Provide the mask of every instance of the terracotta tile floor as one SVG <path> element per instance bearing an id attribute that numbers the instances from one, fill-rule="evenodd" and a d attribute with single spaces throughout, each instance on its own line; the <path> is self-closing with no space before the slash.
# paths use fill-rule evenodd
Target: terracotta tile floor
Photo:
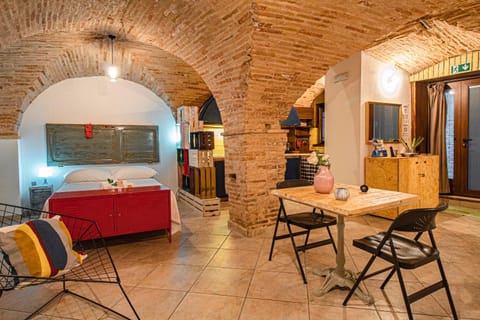
<path id="1" fill-rule="evenodd" d="M 378 276 L 365 282 L 368 292 L 375 297 L 375 304 L 370 306 L 364 304 L 354 296 L 347 307 L 340 305 L 348 291 L 337 289 L 321 297 L 314 296 L 312 292 L 322 284 L 323 278 L 313 274 L 312 269 L 334 266 L 335 260 L 331 247 L 316 248 L 300 255 L 307 271 L 308 285 L 304 285 L 296 265 L 289 240 L 282 240 L 277 242 L 272 262 L 268 260 L 272 227 L 264 235 L 254 238 L 247 238 L 231 233 L 227 227 L 228 207 L 218 217 L 201 217 L 180 202 L 179 206 L 183 221 L 183 228 L 181 233 L 175 235 L 171 244 L 163 234 L 154 234 L 110 240 L 110 249 L 124 286 L 142 319 L 171 319 L 175 320 L 194 319 L 242 319 L 407 319 L 398 284 L 394 277 L 384 291 L 379 289 L 382 279 Z M 480 319 L 480 275 L 477 271 L 480 265 L 480 218 L 443 212 L 437 219 L 437 240 L 460 319 Z M 0 300 L 0 319 L 22 319 L 50 296 L 55 288 L 51 285 L 4 292 Z M 365 216 L 346 220 L 346 267 L 358 271 L 366 263 L 368 256 L 351 245 L 352 239 L 385 229 L 391 222 L 374 216 Z M 65 295 L 61 300 L 47 307 L 36 319 L 118 319 L 97 308 Z M 413 304 L 414 319 L 447 319 L 451 317 L 444 289 Z M 132 315 L 116 286 L 108 285 L 75 285 L 81 290 L 98 297 L 105 303 L 126 314 Z M 415 289 L 436 280 L 436 271 L 434 265 L 408 272 L 406 276 L 408 288 Z M 315 236 L 324 235 L 321 229 Z"/>

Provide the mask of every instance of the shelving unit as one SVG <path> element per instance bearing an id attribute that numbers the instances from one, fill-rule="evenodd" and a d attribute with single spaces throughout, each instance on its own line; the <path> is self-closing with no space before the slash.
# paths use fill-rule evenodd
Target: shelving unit
<path id="1" fill-rule="evenodd" d="M 306 153 L 310 152 L 309 142 L 310 138 L 310 127 L 301 127 L 295 126 L 297 127 L 288 127 L 289 130 L 287 138 L 287 150 L 290 152 Z"/>
<path id="2" fill-rule="evenodd" d="M 181 138 L 180 149 L 177 150 L 177 154 L 179 185 L 178 198 L 201 212 L 203 216 L 211 216 L 220 214 L 219 206 L 220 204 L 220 199 L 216 197 L 216 170 L 214 162 L 213 150 L 215 146 L 214 132 L 207 131 L 203 131 L 203 125 L 198 119 L 198 107 L 184 107 L 179 108 L 177 120 L 181 130 Z"/>

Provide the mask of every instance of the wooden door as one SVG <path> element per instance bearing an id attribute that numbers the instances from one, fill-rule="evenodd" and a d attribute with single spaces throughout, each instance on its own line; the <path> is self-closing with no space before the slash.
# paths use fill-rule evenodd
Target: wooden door
<path id="1" fill-rule="evenodd" d="M 473 79 L 461 81 L 451 82 L 447 85 L 454 90 L 453 105 L 454 129 L 453 164 L 453 171 L 450 175 L 452 180 L 452 194 L 480 197 L 480 194 L 480 155 L 480 79 Z"/>
<path id="2" fill-rule="evenodd" d="M 372 188 L 376 188 L 394 191 L 399 191 L 399 158 L 368 157 L 365 160 L 365 184 Z M 375 215 L 390 219 L 395 219 L 398 215 L 399 211 L 397 207 L 376 212 Z"/>
<path id="3" fill-rule="evenodd" d="M 439 201 L 439 156 L 425 156 L 420 159 L 418 174 L 419 182 L 419 191 L 422 196 L 420 200 L 420 207 L 428 208 L 432 208 L 437 206 Z"/>
<path id="4" fill-rule="evenodd" d="M 422 169 L 420 164 L 423 157 L 413 157 L 409 158 L 399 158 L 399 186 L 398 191 L 413 194 L 417 194 L 421 197 L 422 191 L 423 191 L 421 187 Z M 398 211 L 402 212 L 409 209 L 419 207 L 419 202 L 418 202 L 405 206 L 400 207 Z"/>
<path id="5" fill-rule="evenodd" d="M 435 207 L 438 205 L 439 193 L 439 156 L 433 155 L 423 155 L 410 158 L 399 158 L 399 176 L 399 191 L 419 195 L 420 199 L 417 203 L 402 207 L 401 208 L 401 212 L 407 209 L 420 207 L 429 208 Z"/>

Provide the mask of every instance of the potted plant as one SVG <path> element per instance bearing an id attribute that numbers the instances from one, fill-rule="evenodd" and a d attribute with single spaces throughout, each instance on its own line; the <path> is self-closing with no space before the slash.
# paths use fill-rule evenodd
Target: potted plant
<path id="1" fill-rule="evenodd" d="M 400 141 L 405 149 L 405 152 L 401 154 L 407 156 L 412 156 L 416 154 L 415 151 L 418 146 L 424 141 L 424 138 L 420 136 L 421 137 L 413 137 L 410 144 L 409 144 L 402 138 L 400 138 Z"/>

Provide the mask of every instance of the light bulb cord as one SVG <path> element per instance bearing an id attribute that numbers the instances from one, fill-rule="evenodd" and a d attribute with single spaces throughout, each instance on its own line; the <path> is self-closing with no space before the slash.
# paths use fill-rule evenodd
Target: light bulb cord
<path id="1" fill-rule="evenodd" d="M 111 48 L 111 63 L 113 67 L 114 64 L 114 40 L 117 38 L 113 35 L 108 35 L 109 40 L 110 38 Z"/>

